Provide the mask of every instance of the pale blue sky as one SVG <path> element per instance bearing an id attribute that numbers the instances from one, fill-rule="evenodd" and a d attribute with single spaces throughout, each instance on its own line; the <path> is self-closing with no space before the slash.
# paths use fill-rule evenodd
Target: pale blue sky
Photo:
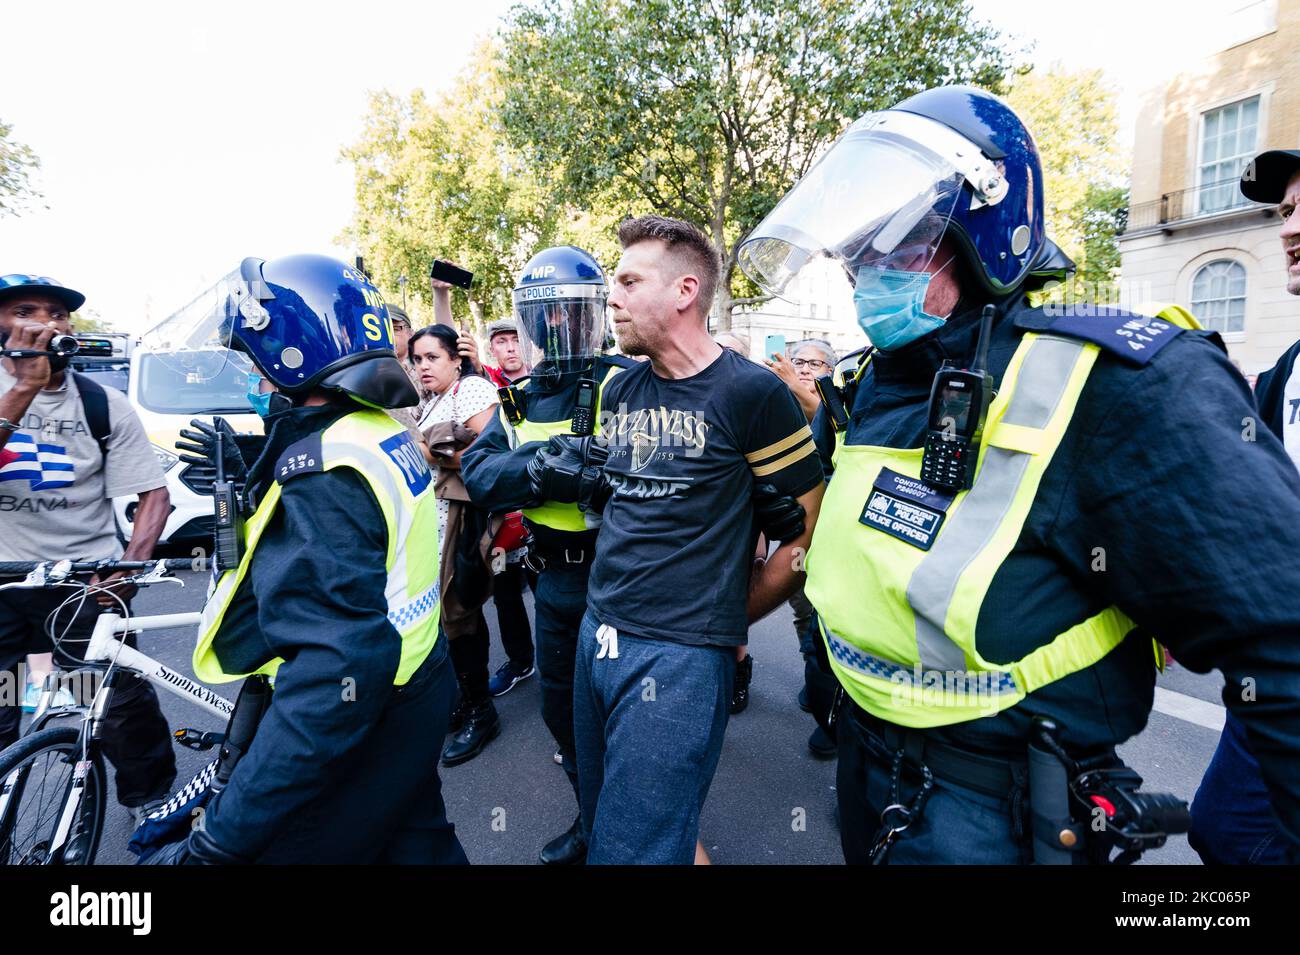
<path id="1" fill-rule="evenodd" d="M 48 207 L 0 220 L 0 272 L 27 271 L 54 276 L 87 294 L 89 307 L 121 329 L 141 332 L 245 257 L 321 251 L 349 259 L 353 251 L 332 244 L 349 219 L 353 193 L 350 167 L 338 161 L 339 148 L 357 136 L 369 90 L 444 87 L 461 67 L 474 38 L 494 30 L 508 0 L 464 2 L 275 3 L 234 0 L 206 4 L 47 2 L 6 7 L 0 116 L 43 160 L 37 179 Z M 976 12 L 1009 33 L 1037 41 L 1035 61 L 1105 68 L 1122 91 L 1126 112 L 1135 92 L 1191 56 L 1208 51 L 1214 33 L 1201 13 L 1245 0 L 1091 0 L 1083 20 L 1074 20 L 1080 4 L 1061 0 L 975 0 Z"/>

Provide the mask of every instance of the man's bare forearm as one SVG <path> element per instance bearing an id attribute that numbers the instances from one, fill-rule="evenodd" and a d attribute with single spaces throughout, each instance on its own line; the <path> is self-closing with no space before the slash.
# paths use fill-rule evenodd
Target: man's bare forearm
<path id="1" fill-rule="evenodd" d="M 433 310 L 435 323 L 444 324 L 454 328 L 454 322 L 451 304 L 451 298 L 450 287 L 446 288 L 434 288 L 433 293 Z"/>
<path id="2" fill-rule="evenodd" d="M 123 560 L 146 560 L 150 559 L 170 513 L 170 497 L 166 486 L 140 493 L 134 522 L 132 536 L 124 554 Z"/>
<path id="3" fill-rule="evenodd" d="M 798 537 L 782 544 L 777 550 L 756 572 L 747 600 L 748 619 L 751 624 L 763 618 L 787 600 L 799 589 L 805 579 L 804 562 L 815 526 L 825 485 L 820 486 L 798 498 L 805 511 L 805 530 Z"/>
<path id="4" fill-rule="evenodd" d="M 29 386 L 20 381 L 0 398 L 0 417 L 17 424 L 26 413 L 35 397 L 40 391 L 39 387 Z M 7 428 L 0 428 L 0 450 L 6 445 L 13 432 Z"/>

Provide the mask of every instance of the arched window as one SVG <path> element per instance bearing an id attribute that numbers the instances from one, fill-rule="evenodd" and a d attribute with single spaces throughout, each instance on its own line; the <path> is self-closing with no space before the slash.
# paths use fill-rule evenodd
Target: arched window
<path id="1" fill-rule="evenodd" d="M 1225 259 L 1210 262 L 1199 269 L 1193 277 L 1191 292 L 1191 311 L 1206 328 L 1222 333 L 1243 332 L 1246 300 L 1246 271 L 1240 263 Z"/>

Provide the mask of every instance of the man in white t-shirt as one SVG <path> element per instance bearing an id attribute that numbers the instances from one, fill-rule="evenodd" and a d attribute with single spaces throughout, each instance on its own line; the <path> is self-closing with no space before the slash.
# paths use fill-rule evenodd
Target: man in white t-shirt
<path id="1" fill-rule="evenodd" d="M 162 469 L 139 420 L 124 395 L 66 370 L 66 359 L 5 358 L 0 367 L 0 561 L 149 559 L 171 509 Z M 118 684 L 105 725 L 105 751 L 117 770 L 118 800 L 137 813 L 169 794 L 176 771 L 170 736 L 153 688 L 144 680 L 132 677 Z M 16 689 L 0 695 L 0 747 L 10 745 L 19 735 L 20 664 L 27 655 L 52 651 L 45 618 L 72 592 L 65 590 L 0 590 L 0 683 Z M 44 276 L 0 275 L 0 336 L 14 347 L 42 347 L 53 334 L 71 334 L 70 313 L 84 304 L 84 296 Z M 115 594 L 102 592 L 73 612 L 62 612 L 54 623 L 63 638 L 54 665 L 73 665 L 86 644 L 98 615 L 132 596 L 120 587 Z M 124 552 L 117 535 L 111 498 L 138 494 L 132 538 Z M 110 585 L 117 573 L 91 582 Z"/>

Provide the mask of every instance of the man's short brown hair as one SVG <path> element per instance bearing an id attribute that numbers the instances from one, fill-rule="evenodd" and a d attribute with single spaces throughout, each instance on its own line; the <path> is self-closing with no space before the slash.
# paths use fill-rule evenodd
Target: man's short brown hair
<path id="1" fill-rule="evenodd" d="M 701 312 L 706 315 L 710 311 L 719 280 L 720 267 L 716 251 L 706 235 L 700 228 L 689 222 L 657 215 L 647 215 L 626 220 L 619 226 L 618 235 L 621 247 L 625 249 L 642 241 L 659 240 L 666 244 L 670 253 L 682 268 L 683 273 L 694 273 L 699 281 L 699 294 L 697 300 L 701 305 Z"/>

